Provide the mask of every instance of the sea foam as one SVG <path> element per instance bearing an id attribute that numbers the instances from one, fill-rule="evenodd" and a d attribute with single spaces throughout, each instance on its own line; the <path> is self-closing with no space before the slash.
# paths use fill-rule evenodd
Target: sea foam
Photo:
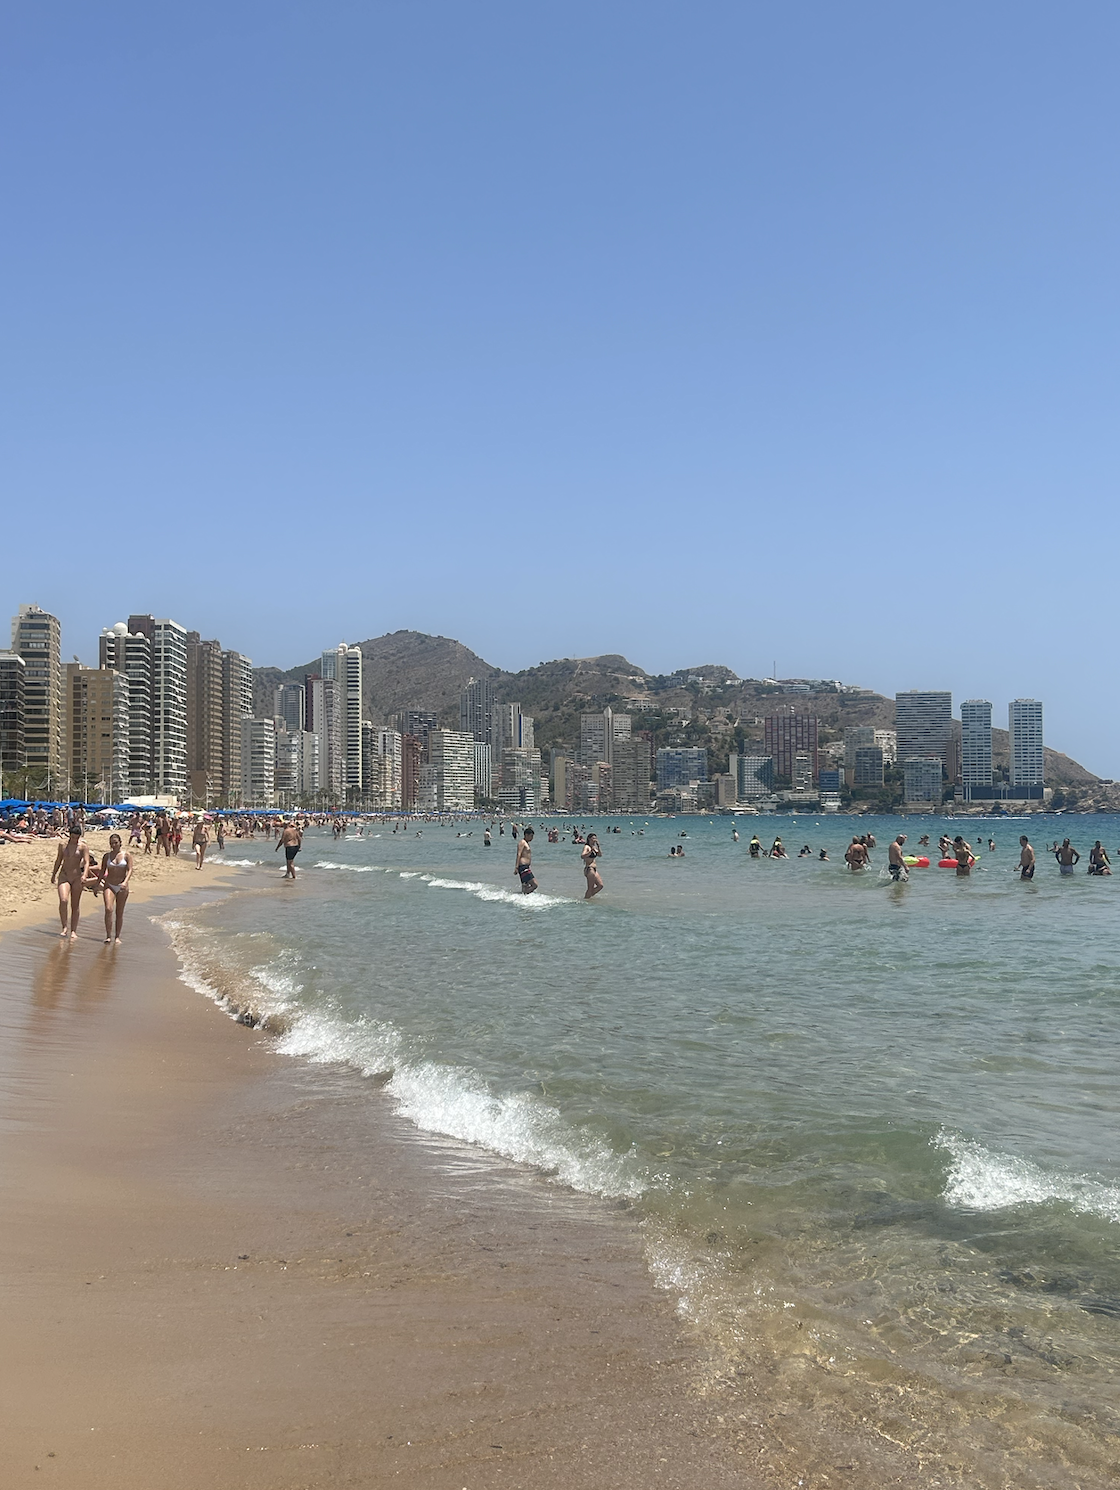
<path id="1" fill-rule="evenodd" d="M 530 1093 L 496 1095 L 478 1074 L 466 1068 L 433 1061 L 408 1059 L 400 1033 L 387 1023 L 370 1019 L 342 1022 L 328 1013 L 308 1011 L 296 1020 L 278 1042 L 280 1052 L 322 1063 L 344 1062 L 367 1076 L 389 1076 L 385 1088 L 398 1113 L 424 1131 L 446 1135 L 487 1149 L 506 1158 L 538 1168 L 571 1188 L 608 1197 L 637 1197 L 645 1187 L 641 1169 L 633 1153 L 619 1155 L 602 1139 L 568 1123 L 557 1110 Z"/>
<path id="2" fill-rule="evenodd" d="M 979 1143 L 943 1130 L 931 1141 L 949 1155 L 951 1161 L 943 1196 L 949 1205 L 975 1211 L 988 1211 L 1057 1202 L 1067 1205 L 1077 1213 L 1095 1215 L 1114 1223 L 1120 1223 L 1120 1189 L 1088 1176 L 1048 1171 L 1031 1160 L 992 1152 Z"/>

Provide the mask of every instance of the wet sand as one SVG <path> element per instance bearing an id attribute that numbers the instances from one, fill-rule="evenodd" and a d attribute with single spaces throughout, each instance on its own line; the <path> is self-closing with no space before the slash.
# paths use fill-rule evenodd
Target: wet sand
<path id="1" fill-rule="evenodd" d="M 710 1367 L 644 1269 L 639 1227 L 629 1213 L 569 1194 L 524 1171 L 458 1144 L 426 1140 L 390 1113 L 360 1077 L 275 1056 L 259 1032 L 238 1025 L 179 981 L 164 933 L 148 919 L 167 902 L 132 913 L 127 945 L 104 948 L 94 925 L 72 946 L 61 945 L 48 924 L 7 935 L 0 970 L 0 1127 L 4 1330 L 0 1336 L 0 1391 L 6 1423 L 0 1442 L 0 1485 L 116 1490 L 403 1485 L 448 1490 L 494 1487 L 748 1487 L 774 1484 L 761 1427 L 724 1421 L 725 1405 L 704 1390 Z"/>

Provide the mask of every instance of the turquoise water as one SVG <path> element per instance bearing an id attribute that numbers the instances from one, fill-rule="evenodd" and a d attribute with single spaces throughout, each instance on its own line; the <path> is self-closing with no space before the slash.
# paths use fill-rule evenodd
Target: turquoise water
<path id="1" fill-rule="evenodd" d="M 375 825 L 363 838 L 308 834 L 298 884 L 234 899 L 175 923 L 174 934 L 190 980 L 269 1016 L 290 1056 L 358 1067 L 415 1123 L 539 1167 L 544 1178 L 640 1208 L 652 1268 L 744 1394 L 813 1405 L 815 1426 L 799 1447 L 814 1464 L 891 1413 L 891 1440 L 938 1467 L 947 1483 L 1105 1484 L 1116 1456 L 1120 1357 L 1120 1153 L 1116 1146 L 1120 1049 L 1119 878 L 1061 877 L 1044 847 L 1068 834 L 1085 857 L 1095 837 L 1117 850 L 1120 819 L 1058 817 L 969 824 L 965 833 L 996 837 L 967 880 L 932 866 L 896 886 L 879 874 L 894 832 L 940 834 L 941 819 L 741 818 L 737 844 L 728 818 L 600 819 L 605 893 L 586 904 L 577 846 L 534 842 L 539 894 L 518 893 L 511 839 L 424 825 L 422 837 Z M 755 827 L 766 844 L 779 831 L 789 850 L 827 848 L 831 860 L 751 861 L 746 844 Z M 872 870 L 853 876 L 842 863 L 854 827 L 878 837 Z M 1036 881 L 1023 885 L 1014 869 L 1024 825 L 1041 858 Z M 227 846 L 226 859 L 277 862 L 267 841 Z M 669 860 L 670 842 L 685 843 L 685 859 Z"/>

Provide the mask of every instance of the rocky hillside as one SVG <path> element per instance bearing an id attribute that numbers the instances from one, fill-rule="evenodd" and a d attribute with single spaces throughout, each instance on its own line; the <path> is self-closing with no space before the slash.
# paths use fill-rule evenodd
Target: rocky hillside
<path id="1" fill-rule="evenodd" d="M 542 748 L 578 745 L 580 711 L 610 707 L 635 715 L 635 727 L 651 731 L 655 744 L 704 744 L 711 751 L 713 768 L 724 769 L 728 752 L 762 741 L 764 715 L 792 705 L 818 717 L 822 744 L 840 738 L 846 729 L 859 725 L 895 728 L 895 701 L 869 690 L 823 691 L 809 695 L 787 694 L 773 684 L 739 679 L 725 664 L 705 663 L 666 675 L 652 675 L 620 655 L 554 660 L 514 674 L 498 670 L 457 641 L 410 631 L 399 631 L 360 643 L 364 660 L 364 699 L 367 718 L 388 724 L 402 709 L 414 707 L 435 713 L 443 724 L 458 727 L 460 690 L 471 677 L 490 677 L 499 701 L 518 701 L 535 720 L 536 742 Z M 1068 790 L 1072 801 L 1111 800 L 1109 786 L 1068 756 L 1046 748 L 1046 782 Z M 299 681 L 319 669 L 319 658 L 288 671 L 262 667 L 254 670 L 254 708 L 263 714 L 272 711 L 272 691 L 280 682 Z M 993 757 L 996 767 L 1008 764 L 1008 736 L 1006 730 L 993 730 Z"/>

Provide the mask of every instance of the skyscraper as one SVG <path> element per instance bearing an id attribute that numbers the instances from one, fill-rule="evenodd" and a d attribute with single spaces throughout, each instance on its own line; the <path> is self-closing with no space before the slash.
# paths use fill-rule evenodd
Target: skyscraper
<path id="1" fill-rule="evenodd" d="M 961 780 L 965 798 L 990 798 L 993 784 L 992 761 L 992 704 L 986 700 L 972 699 L 961 702 Z"/>
<path id="2" fill-rule="evenodd" d="M 940 804 L 942 797 L 943 762 L 940 755 L 932 756 L 907 756 L 903 761 L 904 779 L 904 799 L 907 803 Z"/>
<path id="3" fill-rule="evenodd" d="M 474 738 L 465 732 L 437 729 L 430 733 L 428 742 L 429 764 L 434 769 L 437 805 L 439 812 L 468 811 L 474 807 Z"/>
<path id="4" fill-rule="evenodd" d="M 152 749 L 152 655 L 150 638 L 143 633 L 130 631 L 128 624 L 122 621 L 102 631 L 99 641 L 100 668 L 110 668 L 125 675 L 128 685 L 128 760 L 124 794 L 127 798 L 148 795 L 154 792 Z"/>
<path id="5" fill-rule="evenodd" d="M 1032 699 L 1016 699 L 1009 704 L 1010 761 L 1010 782 L 1013 787 L 1042 787 L 1044 780 L 1043 708 L 1042 702 Z"/>
<path id="6" fill-rule="evenodd" d="M 72 662 L 65 669 L 67 703 L 69 772 L 73 793 L 85 801 L 99 800 L 108 803 L 119 803 L 127 799 L 129 768 L 129 687 L 126 674 L 111 668 L 92 669 Z"/>
<path id="7" fill-rule="evenodd" d="M 772 757 L 776 776 L 792 781 L 798 773 L 796 757 L 800 753 L 809 755 L 808 772 L 801 770 L 802 780 L 808 775 L 810 786 L 816 781 L 819 769 L 818 748 L 818 722 L 816 718 L 791 711 L 766 716 L 764 720 L 764 753 Z"/>
<path id="8" fill-rule="evenodd" d="M 26 665 L 20 655 L 12 650 L 0 651 L 0 796 L 15 792 L 15 782 L 9 783 L 4 779 L 7 773 L 22 772 L 25 766 L 25 679 Z"/>
<path id="9" fill-rule="evenodd" d="M 152 693 L 151 697 L 152 775 L 154 791 L 158 794 L 185 795 L 188 787 L 187 762 L 187 735 L 186 628 L 168 618 L 155 618 L 150 615 L 132 615 L 128 621 L 128 632 L 146 635 L 151 643 Z"/>
<path id="10" fill-rule="evenodd" d="M 492 744 L 491 712 L 494 705 L 492 680 L 471 678 L 460 694 L 460 732 L 469 733 L 477 743 Z"/>
<path id="11" fill-rule="evenodd" d="M 187 766 L 192 799 L 207 806 L 220 804 L 225 801 L 226 785 L 224 774 L 224 698 L 222 648 L 218 640 L 203 640 L 197 630 L 186 634 Z"/>
<path id="12" fill-rule="evenodd" d="M 586 765 L 591 766 L 600 761 L 613 764 L 615 743 L 631 739 L 632 717 L 628 714 L 616 714 L 608 707 L 600 712 L 581 712 L 580 759 Z"/>
<path id="13" fill-rule="evenodd" d="M 345 760 L 345 787 L 348 795 L 352 793 L 360 798 L 363 787 L 362 732 L 362 705 L 363 657 L 358 646 L 339 647 L 339 661 L 340 681 L 343 686 L 343 745 Z"/>
<path id="14" fill-rule="evenodd" d="M 283 720 L 286 729 L 290 732 L 303 731 L 307 726 L 305 714 L 305 688 L 303 684 L 295 683 L 285 683 L 275 690 L 273 707 L 275 716 Z"/>
<path id="15" fill-rule="evenodd" d="M 223 775 L 227 804 L 236 805 L 235 798 L 240 798 L 244 783 L 242 721 L 253 716 L 252 660 L 234 650 L 222 650 L 223 724 Z"/>
<path id="16" fill-rule="evenodd" d="M 24 660 L 24 742 L 25 764 L 32 776 L 31 790 L 37 792 L 65 793 L 68 787 L 64 745 L 64 726 L 65 708 L 60 654 L 61 628 L 57 618 L 33 604 L 22 604 L 12 622 L 12 651 Z"/>
<path id="17" fill-rule="evenodd" d="M 904 763 L 908 757 L 928 757 L 936 754 L 946 764 L 952 756 L 952 692 L 912 690 L 896 694 L 897 759 Z"/>
<path id="18" fill-rule="evenodd" d="M 494 763 L 500 762 L 504 749 L 532 749 L 534 745 L 534 722 L 532 717 L 523 713 L 519 702 L 494 705 L 491 714 L 491 740 Z"/>
<path id="19" fill-rule="evenodd" d="M 270 806 L 275 804 L 276 730 L 273 717 L 243 718 L 240 722 L 240 734 L 241 794 L 244 805 Z"/>
<path id="20" fill-rule="evenodd" d="M 657 750 L 657 787 L 659 792 L 686 786 L 692 781 L 707 781 L 707 750 L 702 747 L 664 747 Z"/>

